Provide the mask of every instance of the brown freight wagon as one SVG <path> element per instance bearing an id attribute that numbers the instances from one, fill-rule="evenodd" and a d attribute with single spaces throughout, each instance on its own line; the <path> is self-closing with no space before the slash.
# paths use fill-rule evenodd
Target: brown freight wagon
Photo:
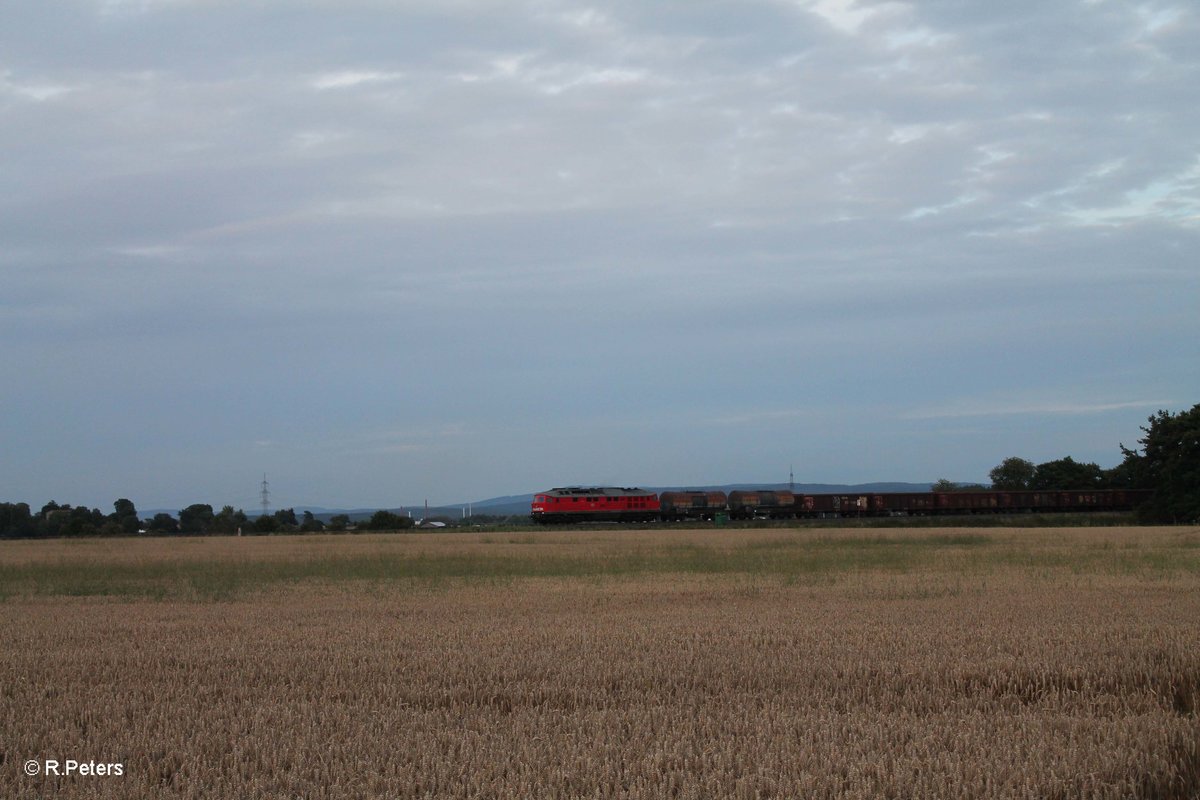
<path id="1" fill-rule="evenodd" d="M 935 514 L 936 510 L 934 492 L 912 492 L 910 493 L 890 493 L 873 496 L 871 509 L 874 514 L 886 516 L 903 516 L 908 515 L 919 516 Z"/>
<path id="2" fill-rule="evenodd" d="M 1076 511 L 1108 511 L 1129 510 L 1145 500 L 1151 493 L 1139 490 L 1090 489 L 1086 490 L 1029 490 L 932 493 L 935 498 L 936 513 L 951 514 L 999 513 L 1041 513 Z"/>
<path id="3" fill-rule="evenodd" d="M 836 516 L 832 495 L 824 494 L 806 496 L 805 504 L 810 514 L 817 517 L 823 517 Z"/>
<path id="4" fill-rule="evenodd" d="M 859 494 L 853 495 L 820 494 L 807 496 L 805 503 L 808 509 L 807 513 L 812 516 L 827 517 L 839 517 L 862 516 L 872 513 L 872 498 L 878 508 L 883 502 L 881 494 L 876 496 Z"/>
<path id="5" fill-rule="evenodd" d="M 713 520 L 718 513 L 722 513 L 726 510 L 728 498 L 724 492 L 716 491 L 672 491 L 660 493 L 660 508 L 661 518 L 666 521 L 680 521 L 686 519 L 694 519 Z"/>
<path id="6" fill-rule="evenodd" d="M 762 490 L 748 491 L 736 490 L 729 493 L 728 502 L 730 516 L 735 519 L 752 519 L 757 517 L 776 518 L 785 518 L 795 516 L 795 496 L 791 491 L 781 490 Z"/>
<path id="7" fill-rule="evenodd" d="M 1018 490 L 1001 492 L 997 493 L 997 506 L 998 510 L 1017 513 L 1047 511 L 1053 511 L 1058 509 L 1059 493 L 1051 491 Z"/>
<path id="8" fill-rule="evenodd" d="M 1061 510 L 1078 511 L 1127 510 L 1142 502 L 1149 496 L 1150 492 L 1125 490 L 1070 490 L 1058 492 L 1058 505 Z"/>
<path id="9" fill-rule="evenodd" d="M 991 513 L 996 511 L 998 507 L 998 499 L 995 492 L 985 491 L 976 492 L 968 491 L 964 492 L 935 492 L 935 507 L 939 513 L 956 514 Z"/>

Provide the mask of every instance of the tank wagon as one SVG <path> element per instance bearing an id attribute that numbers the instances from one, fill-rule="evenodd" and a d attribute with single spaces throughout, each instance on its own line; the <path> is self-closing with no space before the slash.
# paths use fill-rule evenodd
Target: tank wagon
<path id="1" fill-rule="evenodd" d="M 783 490 L 734 490 L 727 495 L 719 491 L 669 491 L 659 494 L 638 488 L 568 487 L 554 489 L 535 495 L 531 508 L 532 520 L 540 523 L 685 521 L 715 519 L 718 514 L 728 514 L 732 519 L 843 518 L 856 517 L 1123 511 L 1132 509 L 1150 497 L 1150 491 L 1122 489 L 934 492 L 847 494 L 799 494 Z"/>

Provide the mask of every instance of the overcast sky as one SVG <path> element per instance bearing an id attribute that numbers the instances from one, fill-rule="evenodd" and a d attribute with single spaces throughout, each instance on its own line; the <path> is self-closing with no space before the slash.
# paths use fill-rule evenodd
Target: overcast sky
<path id="1" fill-rule="evenodd" d="M 1200 9 L 1185 0 L 920 0 L 619 0 L 592 6 L 573 0 L 16 0 L 0 8 L 0 501 L 178 507 L 197 502 L 256 509 L 263 472 L 271 482 L 272 507 L 447 504 L 568 484 L 671 485 L 786 481 L 790 464 L 798 482 L 978 480 L 1008 455 L 1040 462 L 1068 455 L 1112 467 L 1155 409 L 1186 410 L 1200 397 Z"/>

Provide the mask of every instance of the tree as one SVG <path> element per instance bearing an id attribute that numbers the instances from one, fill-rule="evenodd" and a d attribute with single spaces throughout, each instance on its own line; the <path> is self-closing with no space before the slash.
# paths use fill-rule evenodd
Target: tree
<path id="1" fill-rule="evenodd" d="M 1030 489 L 1044 490 L 1053 489 L 1078 490 L 1097 489 L 1104 485 L 1104 472 L 1097 464 L 1075 462 L 1072 457 L 1068 456 L 1061 459 L 1047 462 L 1037 465 L 1033 476 L 1028 485 Z"/>
<path id="2" fill-rule="evenodd" d="M 30 507 L 25 503 L 1 503 L 0 508 L 0 538 L 22 538 L 35 536 L 37 532 L 37 526 L 32 516 Z"/>
<path id="3" fill-rule="evenodd" d="M 1018 457 L 1011 457 L 1005 459 L 1002 463 L 991 470 L 989 474 L 993 489 L 1000 490 L 1020 490 L 1029 488 L 1035 475 L 1036 467 L 1032 462 Z"/>
<path id="4" fill-rule="evenodd" d="M 370 530 L 400 530 L 412 528 L 415 524 L 410 517 L 402 516 L 386 510 L 380 510 L 375 512 L 372 516 L 364 525 L 360 526 Z"/>
<path id="5" fill-rule="evenodd" d="M 253 523 L 253 527 L 256 532 L 263 533 L 274 533 L 279 530 L 280 524 L 276 516 L 268 515 L 264 514 L 259 516 Z"/>
<path id="6" fill-rule="evenodd" d="M 193 504 L 180 511 L 179 522 L 179 529 L 181 533 L 196 534 L 204 534 L 208 532 L 216 518 L 210 504 Z"/>
<path id="7" fill-rule="evenodd" d="M 332 531 L 345 531 L 350 525 L 351 521 L 349 516 L 345 514 L 338 514 L 331 517 L 328 529 Z"/>
<path id="8" fill-rule="evenodd" d="M 214 517 L 210 530 L 216 533 L 234 534 L 249 523 L 248 518 L 242 510 L 235 510 L 231 505 L 226 505 Z"/>
<path id="9" fill-rule="evenodd" d="M 300 530 L 304 532 L 319 532 L 325 530 L 325 525 L 319 519 L 318 521 L 310 510 L 303 511 L 303 520 L 300 526 Z"/>
<path id="10" fill-rule="evenodd" d="M 1149 426 L 1141 428 L 1145 435 L 1139 442 L 1142 446 L 1141 452 L 1121 447 L 1126 461 L 1118 468 L 1134 487 L 1153 490 L 1150 500 L 1139 507 L 1139 518 L 1147 522 L 1172 523 L 1200 521 L 1200 403 L 1174 416 L 1163 409 L 1148 418 Z"/>
<path id="11" fill-rule="evenodd" d="M 67 537 L 96 535 L 104 525 L 106 518 L 99 509 L 90 509 L 84 506 L 73 507 L 66 506 L 51 515 L 58 523 L 57 535 Z"/>
<path id="12" fill-rule="evenodd" d="M 178 530 L 178 523 L 171 515 L 164 512 L 160 512 L 147 522 L 146 528 L 148 532 L 167 533 L 176 533 Z"/>
<path id="13" fill-rule="evenodd" d="M 932 492 L 956 492 L 977 491 L 985 489 L 981 485 L 975 484 L 961 484 L 942 478 L 930 487 Z"/>
<path id="14" fill-rule="evenodd" d="M 277 530 L 282 531 L 296 530 L 299 525 L 293 508 L 275 510 L 274 515 L 277 525 Z"/>
<path id="15" fill-rule="evenodd" d="M 123 534 L 136 534 L 140 527 L 137 511 L 133 502 L 125 498 L 121 498 L 114 502 L 114 513 L 108 516 L 108 520 L 116 526 Z"/>
<path id="16" fill-rule="evenodd" d="M 1121 463 L 1105 472 L 1105 480 L 1107 488 L 1120 489 L 1149 489 L 1148 480 L 1144 474 L 1144 466 L 1142 457 L 1137 451 L 1126 449 L 1123 444 L 1119 446 L 1125 459 Z"/>

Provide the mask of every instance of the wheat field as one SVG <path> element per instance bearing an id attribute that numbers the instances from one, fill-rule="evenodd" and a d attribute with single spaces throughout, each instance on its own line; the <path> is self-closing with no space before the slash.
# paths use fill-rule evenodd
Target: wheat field
<path id="1" fill-rule="evenodd" d="M 1200 796 L 1200 530 L 1179 528 L 1025 530 L 565 532 L 0 543 L 0 797 L 767 798 L 1190 798 Z M 48 761 L 121 765 L 120 775 L 48 775 Z"/>

